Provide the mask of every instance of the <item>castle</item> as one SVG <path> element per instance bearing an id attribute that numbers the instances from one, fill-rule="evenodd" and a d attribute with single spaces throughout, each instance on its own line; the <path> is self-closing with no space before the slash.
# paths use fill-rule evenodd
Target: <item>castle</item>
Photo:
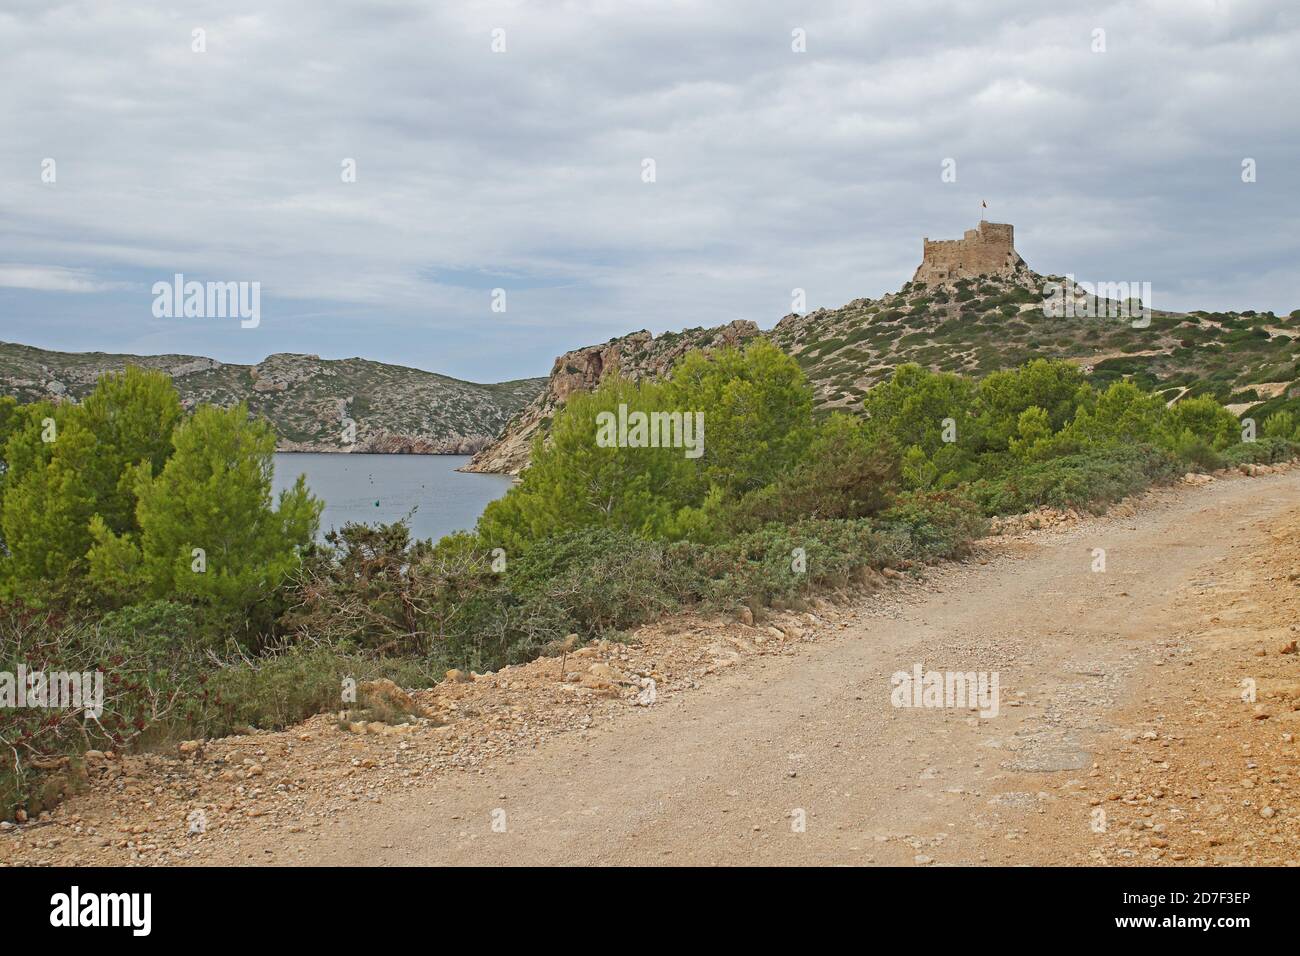
<path id="1" fill-rule="evenodd" d="M 932 241 L 927 238 L 923 239 L 923 261 L 916 271 L 912 281 L 930 284 L 941 284 L 982 275 L 1010 276 L 1028 267 L 1013 247 L 1013 225 L 981 221 L 976 229 L 967 230 L 962 239 Z"/>

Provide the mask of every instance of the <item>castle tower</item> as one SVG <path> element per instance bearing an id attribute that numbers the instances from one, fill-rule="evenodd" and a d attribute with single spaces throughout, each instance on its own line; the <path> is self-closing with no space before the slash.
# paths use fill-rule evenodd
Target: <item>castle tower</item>
<path id="1" fill-rule="evenodd" d="M 1010 276 L 1028 267 L 1015 250 L 1013 239 L 1014 227 L 1009 224 L 993 223 L 981 220 L 977 229 L 967 230 L 962 239 L 932 241 L 927 238 L 923 240 L 923 261 L 916 271 L 912 281 L 930 284 L 943 284 L 983 275 Z"/>

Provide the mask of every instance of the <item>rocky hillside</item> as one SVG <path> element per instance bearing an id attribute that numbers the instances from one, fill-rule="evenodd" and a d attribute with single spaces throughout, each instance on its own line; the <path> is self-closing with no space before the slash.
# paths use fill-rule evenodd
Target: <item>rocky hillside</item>
<path id="1" fill-rule="evenodd" d="M 544 434 L 557 408 L 575 391 L 591 390 L 607 375 L 614 372 L 634 380 L 664 376 L 687 351 L 737 344 L 761 334 L 754 322 L 736 320 L 725 326 L 663 333 L 658 338 L 643 330 L 605 343 L 568 352 L 557 358 L 542 391 L 511 420 L 497 440 L 477 454 L 462 471 L 517 474 L 527 465 L 532 440 L 539 432 Z"/>
<path id="2" fill-rule="evenodd" d="M 1285 316 L 1250 311 L 1175 313 L 1153 309 L 1148 326 L 1134 329 L 1131 319 L 1117 317 L 1118 303 L 1092 298 L 1062 277 L 1039 276 L 1021 263 L 1005 275 L 963 279 L 929 286 L 918 281 L 877 299 L 859 298 L 838 309 L 787 315 L 769 333 L 760 333 L 753 323 L 738 321 L 718 329 L 696 329 L 652 337 L 645 331 L 559 356 L 542 393 L 512 420 L 500 438 L 475 456 L 465 470 L 518 474 L 526 466 L 532 437 L 546 428 L 557 407 L 575 390 L 590 389 L 615 367 L 632 378 L 663 375 L 685 350 L 737 342 L 762 334 L 796 358 L 815 389 L 817 408 L 857 410 L 866 391 L 891 373 L 896 366 L 907 362 L 978 377 L 1042 357 L 1074 361 L 1085 367 L 1095 385 L 1128 378 L 1173 400 L 1208 393 L 1240 415 L 1247 412 L 1259 419 L 1284 406 L 1300 411 L 1300 310 Z M 1046 314 L 1043 291 L 1054 281 L 1068 287 L 1075 313 L 1067 317 Z"/>
<path id="3" fill-rule="evenodd" d="M 1175 313 L 1152 310 L 1148 327 L 1136 328 L 1128 317 L 1081 317 L 1085 293 L 1071 286 L 1077 314 L 1065 318 L 1044 312 L 1044 287 L 1063 277 L 1045 277 L 1026 270 L 1009 277 L 965 279 L 933 288 L 915 282 L 879 299 L 858 299 L 840 308 L 784 317 L 769 334 L 773 342 L 796 358 L 815 387 L 820 408 L 856 408 L 867 389 L 889 375 L 895 366 L 908 362 L 979 377 L 999 369 L 1016 367 L 1036 358 L 1066 359 L 1084 365 L 1096 385 L 1128 377 L 1172 400 L 1207 393 L 1238 412 L 1265 414 L 1290 399 L 1300 399 L 1300 310 L 1282 318 L 1266 312 Z M 1092 314 L 1105 314 L 1105 304 L 1093 301 Z"/>
<path id="4" fill-rule="evenodd" d="M 274 354 L 256 365 L 227 364 L 208 358 L 183 355 L 140 356 L 99 353 L 62 353 L 0 342 L 0 393 L 28 402 L 43 399 L 80 401 L 92 388 L 100 373 L 120 370 L 129 364 L 163 371 L 172 378 L 187 408 L 203 402 L 229 406 L 245 400 L 251 411 L 270 420 L 276 430 L 280 450 L 300 451 L 470 454 L 484 447 L 545 384 L 544 379 L 527 379 L 483 386 L 420 370 L 359 359 L 323 360 L 314 355 Z M 354 437 L 346 431 L 349 420 L 356 424 Z"/>

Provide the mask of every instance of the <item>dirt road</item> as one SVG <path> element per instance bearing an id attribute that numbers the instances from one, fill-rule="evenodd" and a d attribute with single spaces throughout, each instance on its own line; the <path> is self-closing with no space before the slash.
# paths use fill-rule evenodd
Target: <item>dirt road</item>
<path id="1" fill-rule="evenodd" d="M 1188 622 L 1172 613 L 1176 596 L 1243 551 L 1272 544 L 1256 526 L 1260 518 L 1277 519 L 1300 504 L 1300 473 L 1188 489 L 1134 518 L 1097 519 L 1042 539 L 984 565 L 954 570 L 930 600 L 860 627 L 806 657 L 768 659 L 603 732 L 560 737 L 507 765 L 464 776 L 341 820 L 304 859 L 320 863 L 481 864 L 729 863 L 1004 863 L 1043 858 L 1042 848 L 1025 845 L 1023 818 L 1037 812 L 1074 811 L 1062 829 L 1087 832 L 1088 816 L 1067 801 L 1045 798 L 1091 767 L 1089 751 L 1112 709 L 1147 685 L 1160 651 Z M 965 711 L 893 708 L 890 675 L 918 663 L 939 670 L 999 672 L 1000 715 L 983 720 Z M 1105 548 L 1106 571 L 1095 573 L 1093 548 Z M 805 813 L 805 832 L 796 832 L 796 810 Z"/>
<path id="2" fill-rule="evenodd" d="M 1094 862 L 1293 862 L 1298 855 L 1297 746 L 1286 737 L 1298 727 L 1286 698 L 1254 705 L 1240 700 L 1238 665 L 1262 648 L 1270 679 L 1300 679 L 1296 655 L 1279 655 L 1290 622 L 1274 617 L 1266 635 L 1243 631 L 1225 645 L 1224 628 L 1250 626 L 1249 613 L 1232 620 L 1228 602 L 1278 574 L 1272 558 L 1300 537 L 1300 471 L 1157 491 L 1129 515 L 1086 520 L 992 545 L 975 561 L 933 569 L 925 585 L 902 586 L 832 637 L 787 654 L 756 657 L 620 719 L 549 737 L 533 749 L 384 789 L 381 801 L 351 802 L 306 827 L 277 826 L 222 836 L 209 833 L 193 862 L 308 864 L 851 864 L 916 865 Z M 925 670 L 997 673 L 999 712 L 984 717 L 965 707 L 895 707 L 890 676 L 918 665 Z M 1234 788 L 1254 774 L 1244 809 L 1234 797 L 1189 793 L 1208 773 Z M 1190 726 L 1212 710 L 1228 722 L 1203 742 Z M 1273 581 L 1277 600 L 1292 601 L 1300 586 Z M 77 843 L 71 838 L 44 858 L 57 860 Z M 1165 774 L 1170 782 L 1152 786 L 1148 774 Z M 1151 690 L 1162 686 L 1166 697 L 1153 706 Z M 63 814 L 84 814 L 73 801 Z"/>

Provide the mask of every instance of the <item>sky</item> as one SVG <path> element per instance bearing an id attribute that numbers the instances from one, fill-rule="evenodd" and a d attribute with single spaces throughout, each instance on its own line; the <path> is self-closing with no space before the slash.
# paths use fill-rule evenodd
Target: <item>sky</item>
<path id="1" fill-rule="evenodd" d="M 812 310 L 897 290 L 920 264 L 922 238 L 957 238 L 981 218 L 1015 224 L 1017 249 L 1034 269 L 1090 281 L 1151 282 L 1153 307 L 1290 311 L 1300 307 L 1300 107 L 1300 7 L 1291 0 L 1154 0 L 1122 3 L 952 2 L 481 2 L 276 0 L 200 2 L 5 0 L 0 4 L 0 339 L 59 350 L 194 354 L 251 363 L 277 351 L 376 359 L 484 382 L 547 374 L 556 354 L 645 328 L 655 332 L 748 319 L 767 329 L 790 310 L 796 288 Z M 254 328 L 231 317 L 157 314 L 154 282 L 258 282 L 261 312 Z"/>

